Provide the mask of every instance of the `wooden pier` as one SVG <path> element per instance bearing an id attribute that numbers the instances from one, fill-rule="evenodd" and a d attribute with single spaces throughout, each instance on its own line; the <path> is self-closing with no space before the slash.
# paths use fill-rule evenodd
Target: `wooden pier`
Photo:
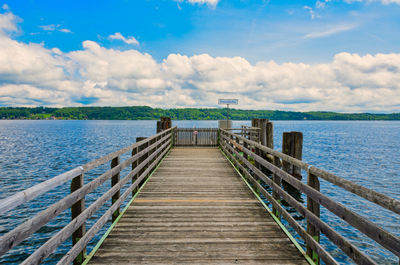
<path id="1" fill-rule="evenodd" d="M 266 119 L 254 119 L 251 126 L 226 130 L 214 128 L 195 129 L 171 127 L 171 119 L 163 118 L 157 125 L 157 135 L 138 139 L 136 143 L 64 173 L 0 201 L 0 216 L 62 185 L 70 185 L 71 193 L 14 228 L 0 238 L 0 256 L 6 254 L 62 213 L 70 209 L 71 221 L 36 248 L 21 264 L 38 264 L 44 262 L 64 241 L 71 240 L 73 244 L 57 264 L 185 264 L 320 264 L 321 259 L 325 264 L 339 264 L 321 242 L 321 233 L 341 251 L 357 264 L 378 264 L 370 256 L 359 249 L 343 235 L 333 229 L 319 213 L 322 206 L 395 255 L 400 257 L 400 238 L 319 191 L 320 181 L 326 181 L 396 214 L 400 214 L 400 201 L 387 196 L 310 165 L 302 160 L 302 134 L 298 132 L 284 132 L 282 153 L 273 149 L 273 124 Z M 89 182 L 85 181 L 85 174 L 107 163 L 110 169 Z M 88 253 L 87 246 L 111 220 L 111 225 L 94 248 Z M 112 205 L 88 228 L 87 221 L 108 201 Z M 85 199 L 106 182 L 109 188 L 88 205 Z M 305 245 L 300 245 L 281 223 L 282 218 L 302 240 Z M 306 225 L 300 222 L 282 204 L 282 200 L 307 221 Z M 298 198 L 302 193 L 308 198 L 305 204 Z M 131 169 L 127 175 L 120 175 L 126 167 Z M 266 206 L 266 200 L 272 205 L 271 209 Z"/>
<path id="2" fill-rule="evenodd" d="M 308 264 L 304 257 L 265 209 L 227 160 L 217 148 L 179 148 L 174 148 L 155 173 L 146 184 L 132 204 L 119 221 L 91 260 L 89 264 L 172 264 L 285 264 Z"/>

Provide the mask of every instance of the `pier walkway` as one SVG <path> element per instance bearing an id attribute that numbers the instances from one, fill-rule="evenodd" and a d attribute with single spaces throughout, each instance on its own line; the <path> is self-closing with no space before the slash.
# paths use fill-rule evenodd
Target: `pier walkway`
<path id="1" fill-rule="evenodd" d="M 197 148 L 177 147 L 166 157 L 159 168 L 146 184 L 139 194 L 108 236 L 91 260 L 89 264 L 158 264 L 185 264 L 308 264 L 303 256 L 273 219 L 218 148 Z"/>

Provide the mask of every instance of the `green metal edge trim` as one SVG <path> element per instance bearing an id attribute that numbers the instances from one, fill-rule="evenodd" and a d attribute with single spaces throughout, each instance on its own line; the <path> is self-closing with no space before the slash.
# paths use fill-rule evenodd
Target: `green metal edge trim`
<path id="1" fill-rule="evenodd" d="M 172 148 L 170 148 L 170 149 L 166 154 L 164 157 L 158 164 L 148 177 L 143 184 L 131 199 L 116 219 L 111 225 L 92 250 L 89 255 L 86 256 L 86 258 L 82 264 L 82 265 L 86 265 L 95 254 L 104 241 L 108 236 L 117 223 L 133 202 L 134 201 L 136 197 L 145 186 L 146 184 L 159 167 L 163 161 L 169 154 L 170 153 Z"/>
<path id="2" fill-rule="evenodd" d="M 304 250 L 297 241 L 290 233 L 285 227 L 279 219 L 273 214 L 271 210 L 264 202 L 261 198 L 254 190 L 245 178 L 239 171 L 236 167 L 219 146 L 219 149 L 221 152 L 226 158 L 235 170 L 253 193 L 261 203 L 263 206 L 272 217 L 279 226 L 292 242 L 305 258 L 309 264 L 314 265 L 316 265 L 312 258 L 308 256 Z"/>

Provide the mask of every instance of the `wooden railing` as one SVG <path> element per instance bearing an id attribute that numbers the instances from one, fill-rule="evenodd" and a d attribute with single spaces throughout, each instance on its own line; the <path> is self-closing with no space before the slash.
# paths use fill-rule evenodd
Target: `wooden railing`
<path id="1" fill-rule="evenodd" d="M 175 139 L 176 139 L 175 144 L 177 146 L 218 146 L 218 128 L 177 128 L 175 134 L 176 134 Z"/>
<path id="2" fill-rule="evenodd" d="M 234 128 L 226 129 L 226 130 L 244 137 L 248 139 L 256 142 L 260 142 L 260 138 L 261 134 L 260 135 L 261 129 L 261 128 L 254 127 L 242 125 L 241 128 Z"/>
<path id="3" fill-rule="evenodd" d="M 0 257 L 36 232 L 42 227 L 66 210 L 71 208 L 72 220 L 42 245 L 37 247 L 36 251 L 29 256 L 22 264 L 39 264 L 65 241 L 72 237 L 73 246 L 61 259 L 58 264 L 82 263 L 86 255 L 86 246 L 102 227 L 106 224 L 109 219 L 116 220 L 120 213 L 120 207 L 130 195 L 134 196 L 136 190 L 156 167 L 173 145 L 176 127 L 159 133 L 142 141 L 112 153 L 60 175 L 0 201 L 0 214 L 3 214 L 22 204 L 34 199 L 43 194 L 66 183 L 71 179 L 71 193 L 21 224 L 0 238 Z M 97 188 L 111 178 L 111 187 L 86 209 L 85 207 L 85 197 Z M 111 164 L 111 168 L 98 177 L 84 185 L 84 174 L 89 171 L 107 162 Z M 112 205 L 96 222 L 87 232 L 85 228 L 86 221 L 103 205 L 110 200 L 112 201 Z M 120 178 L 120 172 L 131 165 L 132 169 L 125 177 Z M 121 155 L 129 152 L 130 157 L 124 161 L 120 161 Z M 131 181 L 131 185 L 120 195 L 120 189 Z"/>
<path id="4" fill-rule="evenodd" d="M 320 192 L 320 178 L 357 195 L 395 213 L 400 215 L 400 201 L 364 187 L 312 166 L 304 162 L 269 148 L 240 135 L 221 129 L 219 142 L 221 148 L 239 170 L 249 181 L 273 206 L 272 213 L 279 218 L 283 217 L 289 224 L 302 238 L 306 242 L 307 253 L 318 265 L 321 258 L 326 264 L 339 264 L 320 243 L 320 232 L 323 234 L 357 264 L 376 264 L 369 256 L 362 252 L 348 240 L 320 218 L 320 206 L 324 206 L 328 210 L 400 258 L 400 238 L 390 233 L 382 228 Z M 284 171 L 281 166 L 285 163 L 307 172 L 307 185 L 297 178 Z M 281 199 L 285 201 L 307 220 L 307 229 L 303 228 L 281 204 Z M 282 180 L 307 196 L 307 205 L 306 207 L 282 187 Z M 265 184 L 271 188 L 271 193 L 265 189 Z M 271 179 L 268 175 L 272 175 Z"/>

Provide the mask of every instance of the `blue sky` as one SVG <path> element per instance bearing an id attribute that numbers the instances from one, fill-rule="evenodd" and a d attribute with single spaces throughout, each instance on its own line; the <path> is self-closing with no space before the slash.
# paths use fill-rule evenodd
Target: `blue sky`
<path id="1" fill-rule="evenodd" d="M 10 85 L 20 84 L 19 89 L 25 90 L 32 86 L 32 95 L 45 89 L 57 94 L 58 100 L 27 98 L 19 100 L 18 96 L 5 92 L 0 95 L 0 105 L 31 105 L 40 104 L 57 106 L 70 105 L 146 105 L 166 107 L 215 106 L 214 97 L 233 96 L 242 99 L 243 107 L 267 108 L 265 105 L 253 103 L 258 98 L 265 98 L 271 108 L 294 110 L 314 110 L 359 111 L 387 112 L 400 110 L 399 105 L 380 98 L 381 104 L 372 103 L 376 97 L 355 102 L 362 95 L 374 95 L 373 89 L 385 92 L 385 96 L 390 97 L 400 91 L 394 84 L 398 73 L 397 56 L 400 52 L 400 0 L 336 0 L 290 1 L 161 0 L 69 1 L 54 1 L 14 0 L 0 2 L 2 7 L 0 22 L 4 37 L 10 42 L 0 52 L 6 53 L 6 49 L 15 50 L 16 44 L 24 45 L 27 53 L 37 58 L 44 56 L 40 62 L 47 70 L 55 66 L 62 69 L 63 75 L 56 73 L 59 83 L 53 80 L 43 84 L 23 80 L 9 69 L 0 70 L 0 83 L 5 87 L 2 91 L 11 91 Z M 104 71 L 101 62 L 105 62 L 110 67 L 135 69 L 140 62 L 153 76 L 133 71 L 121 76 L 117 71 L 113 76 L 110 69 Z M 149 95 L 155 100 L 150 102 L 128 100 L 117 102 L 106 100 L 107 92 L 119 92 L 125 98 Z M 323 99 L 334 95 L 332 91 L 343 94 L 347 101 L 339 106 L 335 103 L 328 107 Z M 366 73 L 360 65 L 365 65 L 376 74 L 371 86 L 360 79 Z M 305 64 L 316 77 L 320 73 L 330 85 L 324 87 L 324 81 L 301 78 L 307 70 Z M 182 101 L 160 106 L 160 95 L 171 97 L 182 96 Z M 85 60 L 89 58 L 108 75 L 103 79 L 93 75 L 97 71 Z M 351 64 L 355 73 L 350 77 L 345 73 L 337 73 L 337 66 L 342 62 L 344 68 Z M 116 57 L 131 58 L 132 64 L 107 61 L 114 51 Z M 65 91 L 66 82 L 71 86 L 87 87 L 84 93 Z M 229 83 L 232 79 L 230 74 L 243 74 L 247 78 Z M 185 76 L 176 74 L 188 68 L 192 71 Z M 289 85 L 292 92 L 276 91 Z M 276 79 L 289 80 L 281 84 L 275 83 Z M 260 94 L 252 97 L 247 96 L 248 92 Z M 174 71 L 177 65 L 187 68 Z M 394 65 L 386 67 L 387 63 L 394 60 Z M 8 23 L 14 24 L 15 28 L 7 28 Z M 98 46 L 102 54 L 94 52 Z M 224 67 L 216 74 L 216 67 Z M 395 60 L 384 56 L 396 56 Z"/>
<path id="2" fill-rule="evenodd" d="M 359 2 L 347 3 L 343 1 L 326 2 L 324 7 L 316 8 L 316 1 L 220 1 L 215 7 L 204 4 L 193 4 L 168 0 L 157 1 L 25 1 L 13 1 L 9 5 L 14 13 L 23 19 L 21 25 L 24 33 L 16 38 L 25 42 L 44 42 L 45 47 L 51 48 L 56 47 L 64 51 L 70 51 L 80 49 L 84 40 L 96 41 L 106 47 L 112 47 L 120 49 L 129 48 L 130 45 L 108 40 L 107 36 L 119 31 L 124 36 L 134 36 L 140 43 L 138 50 L 152 54 L 158 61 L 172 53 L 182 53 L 188 55 L 207 53 L 213 56 L 241 56 L 253 62 L 265 60 L 309 62 L 325 62 L 331 60 L 336 53 L 345 52 L 364 54 L 400 52 L 400 27 L 400 6 L 394 3 L 385 5 L 380 2 Z M 59 25 L 73 32 L 69 34 L 57 31 L 44 31 L 40 26 Z M 315 32 L 315 37 L 306 37 Z"/>

